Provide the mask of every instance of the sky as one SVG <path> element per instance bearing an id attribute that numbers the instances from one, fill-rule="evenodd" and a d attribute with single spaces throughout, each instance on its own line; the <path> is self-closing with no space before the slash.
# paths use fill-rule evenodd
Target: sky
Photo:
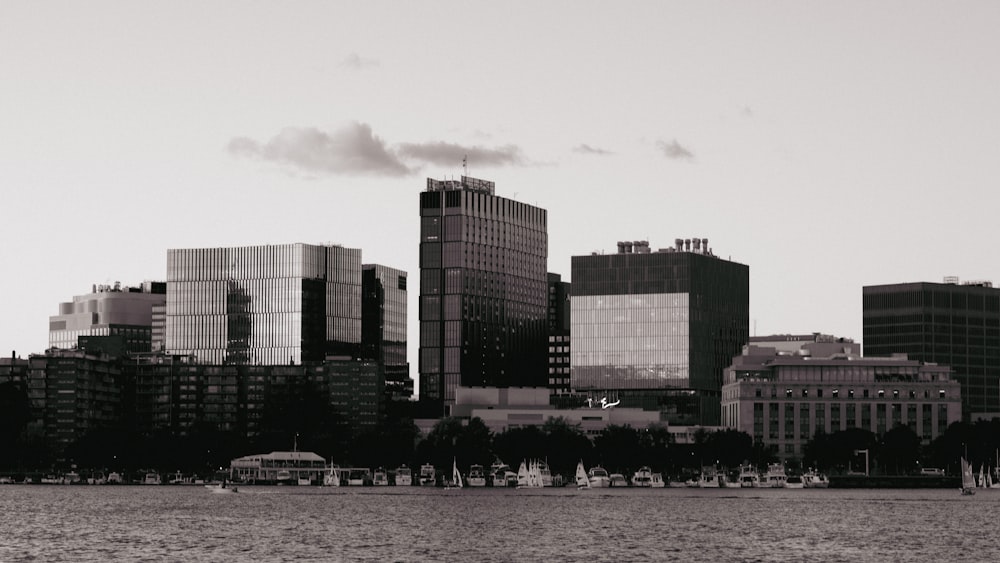
<path id="1" fill-rule="evenodd" d="M 1000 168 L 1000 2 L 571 1 L 529 2 L 3 2 L 0 6 L 0 306 L 0 350 L 24 357 L 47 348 L 48 317 L 57 314 L 59 303 L 89 292 L 93 284 L 165 280 L 167 249 L 295 243 L 335 243 L 362 249 L 363 259 L 409 272 L 409 358 L 416 379 L 419 216 L 418 200 L 428 178 L 458 178 L 468 157 L 468 175 L 496 182 L 496 193 L 548 210 L 548 269 L 571 282 L 571 256 L 617 251 L 617 241 L 648 240 L 653 249 L 671 246 L 675 238 L 708 238 L 714 254 L 749 266 L 751 335 L 822 333 L 862 340 L 862 289 L 864 285 L 941 280 L 946 276 L 999 283 L 997 189 Z"/>

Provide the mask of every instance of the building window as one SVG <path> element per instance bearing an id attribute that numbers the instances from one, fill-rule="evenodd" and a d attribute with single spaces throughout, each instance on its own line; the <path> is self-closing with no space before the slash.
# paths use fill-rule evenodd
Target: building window
<path id="1" fill-rule="evenodd" d="M 837 398 L 839 397 L 839 389 L 833 389 L 832 392 L 832 397 L 836 399 Z"/>
<path id="2" fill-rule="evenodd" d="M 941 389 L 943 390 L 939 390 L 939 398 L 945 398 L 945 390 Z"/>
<path id="3" fill-rule="evenodd" d="M 792 396 L 792 389 L 786 389 L 785 394 L 786 392 L 786 398 L 791 398 Z"/>
<path id="4" fill-rule="evenodd" d="M 852 399 L 854 398 L 854 393 L 855 393 L 853 389 L 849 389 L 848 393 L 848 397 Z"/>
<path id="5" fill-rule="evenodd" d="M 808 389 L 804 389 L 806 388 L 802 389 L 802 397 L 807 398 L 809 394 L 808 393 Z"/>
<path id="6" fill-rule="evenodd" d="M 882 399 L 883 398 L 885 397 L 885 391 L 880 389 L 879 391 L 878 389 L 878 398 Z"/>
<path id="7" fill-rule="evenodd" d="M 822 396 L 823 398 L 823 389 L 821 388 L 819 389 L 817 389 L 817 397 L 821 398 Z"/>

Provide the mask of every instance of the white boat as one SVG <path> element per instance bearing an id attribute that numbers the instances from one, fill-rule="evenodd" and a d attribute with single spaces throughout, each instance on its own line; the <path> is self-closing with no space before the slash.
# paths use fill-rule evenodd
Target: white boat
<path id="1" fill-rule="evenodd" d="M 412 486 L 412 472 L 410 468 L 406 466 L 401 466 L 395 470 L 395 484 L 398 486 Z"/>
<path id="2" fill-rule="evenodd" d="M 370 480 L 370 471 L 366 468 L 355 468 L 350 470 L 348 474 L 347 485 L 350 486 L 363 486 L 369 484 Z"/>
<path id="3" fill-rule="evenodd" d="M 650 488 L 665 488 L 666 484 L 661 473 L 652 473 L 651 475 Z"/>
<path id="4" fill-rule="evenodd" d="M 339 471 L 339 467 L 334 465 L 329 468 L 323 479 L 323 485 L 331 487 L 338 487 L 341 485 Z"/>
<path id="5" fill-rule="evenodd" d="M 717 470 L 713 467 L 703 467 L 698 479 L 697 486 L 700 488 L 719 488 L 719 480 Z"/>
<path id="6" fill-rule="evenodd" d="M 585 489 L 590 488 L 590 481 L 581 459 L 578 463 L 576 470 L 575 478 L 576 484 L 578 489 Z"/>
<path id="7" fill-rule="evenodd" d="M 386 486 L 389 484 L 388 479 L 388 475 L 384 468 L 377 468 L 373 474 L 372 481 L 372 486 Z"/>
<path id="8" fill-rule="evenodd" d="M 652 487 L 652 472 L 650 467 L 646 466 L 641 466 L 634 474 L 632 480 L 632 485 L 636 487 Z"/>
<path id="9" fill-rule="evenodd" d="M 602 466 L 595 466 L 589 470 L 588 475 L 591 487 L 596 488 L 606 488 L 610 486 L 610 478 L 608 473 Z"/>
<path id="10" fill-rule="evenodd" d="M 308 486 L 312 484 L 312 482 L 311 478 L 307 477 L 300 477 L 298 478 L 297 479 L 297 484 L 301 486 Z"/>
<path id="11" fill-rule="evenodd" d="M 121 475 L 116 472 L 109 472 L 106 483 L 109 484 L 121 484 L 122 480 Z"/>
<path id="12" fill-rule="evenodd" d="M 436 486 L 436 471 L 433 465 L 429 464 L 423 464 L 420 469 L 419 478 L 419 482 L 420 486 Z"/>
<path id="13" fill-rule="evenodd" d="M 230 486 L 224 479 L 221 483 L 203 485 L 209 492 L 219 494 L 230 494 L 238 492 L 238 488 L 234 486 Z"/>
<path id="14" fill-rule="evenodd" d="M 761 486 L 759 474 L 754 469 L 752 466 L 741 466 L 739 481 L 742 488 L 756 488 Z"/>
<path id="15" fill-rule="evenodd" d="M 804 488 L 804 481 L 802 475 L 788 475 L 785 484 L 785 488 L 795 489 L 799 489 Z"/>
<path id="16" fill-rule="evenodd" d="M 282 469 L 276 472 L 275 478 L 278 485 L 283 485 L 288 484 L 291 480 L 291 475 L 290 471 Z"/>
<path id="17" fill-rule="evenodd" d="M 619 473 L 612 473 L 609 477 L 609 487 L 628 487 L 629 483 L 623 474 Z"/>
<path id="18" fill-rule="evenodd" d="M 769 464 L 763 480 L 762 486 L 769 488 L 784 488 L 787 481 L 787 476 L 783 465 L 779 463 L 772 464 Z"/>
<path id="19" fill-rule="evenodd" d="M 482 487 L 486 486 L 486 477 L 483 466 L 479 464 L 471 464 L 466 480 L 470 487 Z"/>
<path id="20" fill-rule="evenodd" d="M 961 493 L 964 495 L 975 495 L 975 486 L 976 486 L 972 468 L 970 463 L 963 457 L 961 458 L 962 478 L 962 482 Z"/>
<path id="21" fill-rule="evenodd" d="M 161 485 L 161 479 L 159 474 L 155 472 L 147 472 L 144 477 L 143 484 L 150 485 Z"/>
<path id="22" fill-rule="evenodd" d="M 829 480 L 825 474 L 812 471 L 808 471 L 802 475 L 804 488 L 829 488 Z"/>
<path id="23" fill-rule="evenodd" d="M 553 487 L 553 480 L 550 469 L 545 461 L 537 460 L 535 464 L 536 469 L 541 487 Z"/>
<path id="24" fill-rule="evenodd" d="M 493 464 L 491 465 L 490 476 L 490 485 L 494 487 L 505 487 L 509 486 L 509 476 L 513 474 L 514 480 L 514 486 L 516 486 L 516 473 L 512 473 L 510 466 L 498 460 Z"/>
<path id="25" fill-rule="evenodd" d="M 457 467 L 457 461 L 453 458 L 453 468 L 451 476 L 449 480 L 445 483 L 445 487 L 451 489 L 459 489 L 463 488 L 463 483 L 461 475 Z"/>

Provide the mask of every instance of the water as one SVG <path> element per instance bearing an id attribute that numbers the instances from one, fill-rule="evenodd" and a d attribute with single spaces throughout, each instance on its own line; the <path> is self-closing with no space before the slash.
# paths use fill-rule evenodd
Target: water
<path id="1" fill-rule="evenodd" d="M 1000 490 L 986 490 L 965 498 L 956 490 L 607 489 L 583 491 L 572 489 L 431 489 L 415 487 L 341 488 L 299 487 L 243 487 L 237 495 L 216 495 L 198 486 L 80 486 L 0 485 L 0 561 L 590 561 L 987 561 L 1000 559 Z"/>

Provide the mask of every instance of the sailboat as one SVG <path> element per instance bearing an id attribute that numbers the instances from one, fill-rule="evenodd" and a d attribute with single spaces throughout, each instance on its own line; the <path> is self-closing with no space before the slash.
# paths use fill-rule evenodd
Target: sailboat
<path id="1" fill-rule="evenodd" d="M 460 473 L 457 467 L 457 462 L 453 457 L 453 470 L 451 480 L 448 484 L 446 488 L 456 488 L 461 489 L 463 486 L 462 478 Z"/>
<path id="2" fill-rule="evenodd" d="M 590 483 L 588 475 L 581 460 L 578 464 L 576 470 L 576 483 L 578 489 L 590 489 Z"/>
<path id="3" fill-rule="evenodd" d="M 976 485 L 971 464 L 963 457 L 961 458 L 962 478 L 962 486 L 961 491 L 963 495 L 974 495 Z"/>
<path id="4" fill-rule="evenodd" d="M 984 471 L 984 467 L 981 463 L 980 471 L 978 477 L 977 483 L 979 488 L 986 488 L 986 485 Z"/>

